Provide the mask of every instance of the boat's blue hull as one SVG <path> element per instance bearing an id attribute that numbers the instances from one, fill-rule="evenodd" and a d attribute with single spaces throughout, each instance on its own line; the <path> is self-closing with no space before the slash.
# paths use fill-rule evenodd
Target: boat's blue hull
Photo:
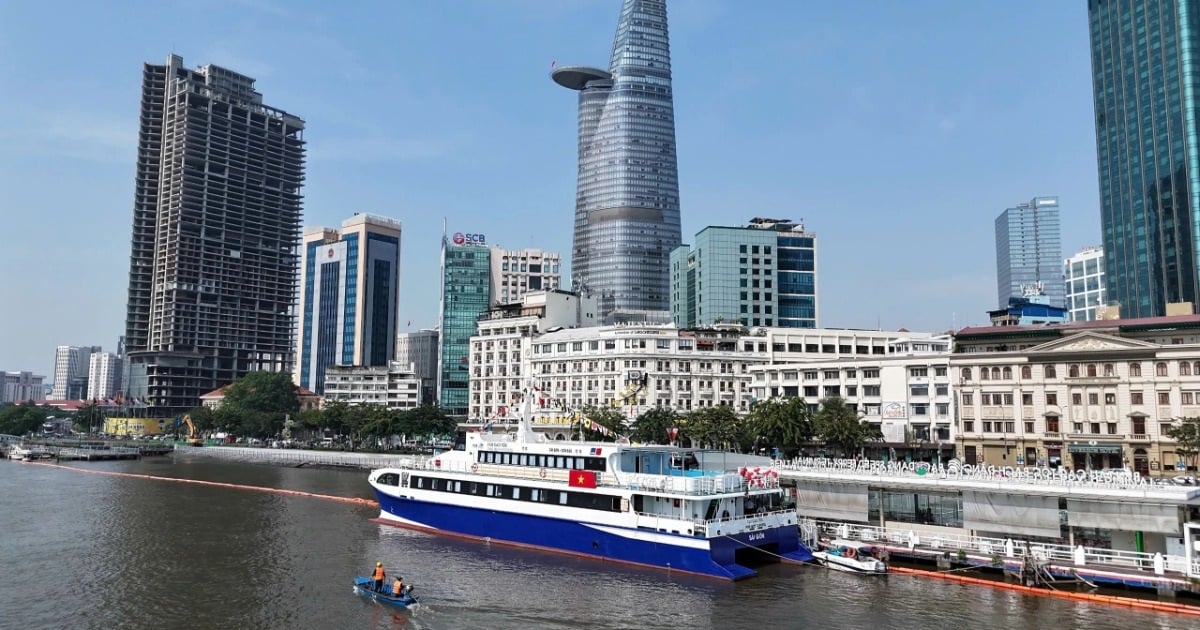
<path id="1" fill-rule="evenodd" d="M 377 492 L 382 511 L 404 520 L 395 524 L 431 530 L 437 532 L 633 564 L 644 565 L 734 580 L 754 575 L 755 571 L 737 564 L 735 558 L 737 550 L 751 547 L 761 548 L 789 561 L 806 562 L 812 559 L 811 553 L 799 542 L 797 529 L 794 525 L 705 539 L 697 537 L 638 529 L 593 525 L 574 521 L 404 499 Z"/>
<path id="2" fill-rule="evenodd" d="M 373 580 L 366 577 L 356 577 L 354 587 L 355 592 L 369 597 L 379 602 L 402 608 L 406 608 L 416 603 L 417 598 L 406 595 L 399 597 L 394 597 L 387 593 L 381 593 L 373 590 Z M 390 587 L 385 584 L 385 589 Z"/>

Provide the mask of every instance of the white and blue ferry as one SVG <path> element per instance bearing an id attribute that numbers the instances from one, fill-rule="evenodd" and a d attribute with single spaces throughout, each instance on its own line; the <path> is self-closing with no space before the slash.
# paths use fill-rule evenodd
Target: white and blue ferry
<path id="1" fill-rule="evenodd" d="M 382 521 L 408 528 L 734 580 L 756 575 L 755 569 L 745 565 L 780 560 L 802 563 L 813 559 L 811 552 L 799 542 L 796 510 L 784 505 L 775 471 L 755 469 L 723 469 L 721 452 L 678 447 L 547 440 L 531 431 L 531 397 L 527 391 L 517 430 L 512 433 L 471 432 L 463 435 L 453 449 L 412 467 L 386 468 L 373 471 L 368 479 L 378 495 Z"/>

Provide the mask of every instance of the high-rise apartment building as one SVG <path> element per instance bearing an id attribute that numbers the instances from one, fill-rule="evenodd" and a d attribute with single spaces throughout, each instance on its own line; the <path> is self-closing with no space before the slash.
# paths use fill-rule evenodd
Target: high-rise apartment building
<path id="1" fill-rule="evenodd" d="M 437 387 L 439 404 L 446 413 L 452 416 L 465 417 L 468 412 L 469 378 L 469 340 L 477 331 L 477 319 L 488 310 L 490 302 L 490 249 L 483 245 L 449 243 L 444 237 L 442 252 L 442 285 L 440 305 L 440 343 L 438 381 Z"/>
<path id="2" fill-rule="evenodd" d="M 79 400 L 84 398 L 88 389 L 89 361 L 92 354 L 101 351 L 101 346 L 93 346 L 81 347 L 64 345 L 57 347 L 52 389 L 49 400 Z"/>
<path id="3" fill-rule="evenodd" d="M 401 223 L 390 219 L 364 214 L 356 214 L 343 222 L 340 231 L 322 227 L 309 228 L 304 232 L 301 253 L 302 275 L 297 346 L 298 357 L 295 383 L 319 394 L 324 394 L 325 372 L 330 365 L 366 366 L 385 366 L 394 358 L 397 326 L 401 239 Z"/>
<path id="4" fill-rule="evenodd" d="M 164 65 L 144 65 L 125 340 L 129 370 L 128 395 L 147 398 L 160 414 L 176 414 L 198 405 L 200 396 L 257 369 L 278 372 L 292 370 L 301 201 L 305 156 L 302 119 L 265 104 L 251 78 L 211 64 L 191 71 L 173 54 Z"/>
<path id="5" fill-rule="evenodd" d="M 396 361 L 402 365 L 411 368 L 413 372 L 421 381 L 420 405 L 436 403 L 436 386 L 438 378 L 439 331 L 435 329 L 423 329 L 418 331 L 398 334 L 396 342 Z"/>
<path id="6" fill-rule="evenodd" d="M 1062 252 L 1058 197 L 1035 197 L 1032 201 L 1020 203 L 1003 211 L 995 220 L 995 233 L 997 277 L 997 303 L 1000 308 L 1006 308 L 1010 299 L 1044 295 L 1048 304 L 1059 307 L 1065 305 L 1065 289 L 1061 273 Z"/>
<path id="7" fill-rule="evenodd" d="M 676 325 L 682 328 L 737 322 L 745 326 L 817 328 L 817 276 L 816 235 L 806 231 L 802 223 L 778 219 L 755 218 L 745 227 L 708 226 L 697 234 L 694 246 L 681 245 L 670 254 L 671 314 Z"/>
<path id="8" fill-rule="evenodd" d="M 1107 307 L 1107 302 L 1104 281 L 1105 270 L 1103 247 L 1086 247 L 1075 255 L 1066 259 L 1063 268 L 1063 272 L 1066 289 L 1066 306 L 1071 321 L 1091 321 L 1099 318 L 1098 311 L 1103 312 Z"/>
<path id="9" fill-rule="evenodd" d="M 1200 46 L 1200 30 L 1195 23 L 1200 13 L 1200 0 L 1088 0 L 1101 215 L 1107 299 L 1119 306 L 1122 318 L 1166 315 L 1168 303 L 1196 303 L 1199 296 L 1197 217 L 1200 206 L 1200 75 L 1194 71 L 1194 54 Z"/>
<path id="10" fill-rule="evenodd" d="M 596 295 L 603 317 L 615 311 L 665 310 L 669 307 L 668 260 L 671 251 L 681 243 L 679 195 L 669 45 L 665 0 L 623 0 L 608 70 L 583 66 L 560 66 L 551 73 L 555 83 L 579 92 L 578 179 L 572 255 L 572 290 Z"/>
<path id="11" fill-rule="evenodd" d="M 534 249 L 508 250 L 497 246 L 491 246 L 491 301 L 496 304 L 505 304 L 519 302 L 526 293 L 532 292 L 557 290 L 560 285 L 561 254 Z"/>
<path id="12" fill-rule="evenodd" d="M 118 354 L 106 352 L 95 352 L 90 355 L 87 384 L 86 399 L 91 400 L 104 400 L 114 397 L 117 392 L 122 390 L 123 366 L 123 361 Z"/>

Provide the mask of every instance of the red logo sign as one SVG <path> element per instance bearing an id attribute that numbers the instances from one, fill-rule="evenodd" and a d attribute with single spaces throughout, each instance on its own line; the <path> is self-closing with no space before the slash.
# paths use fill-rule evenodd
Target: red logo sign
<path id="1" fill-rule="evenodd" d="M 465 238 L 462 233 L 456 232 L 452 238 L 453 242 L 457 245 L 461 245 L 465 243 Z"/>
<path id="2" fill-rule="evenodd" d="M 333 258 L 335 254 L 335 250 L 331 247 L 328 251 L 327 255 L 329 258 Z"/>

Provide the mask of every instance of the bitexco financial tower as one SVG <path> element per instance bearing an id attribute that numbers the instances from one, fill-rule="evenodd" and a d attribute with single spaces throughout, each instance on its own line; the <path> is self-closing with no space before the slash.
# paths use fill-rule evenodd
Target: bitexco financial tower
<path id="1" fill-rule="evenodd" d="M 668 33 L 665 0 L 624 0 L 612 49 L 609 70 L 583 66 L 563 66 L 553 69 L 552 77 L 557 84 L 579 91 L 578 183 L 572 255 L 572 289 L 598 297 L 601 316 L 619 312 L 669 309 L 669 254 L 681 241 L 679 195 Z"/>

